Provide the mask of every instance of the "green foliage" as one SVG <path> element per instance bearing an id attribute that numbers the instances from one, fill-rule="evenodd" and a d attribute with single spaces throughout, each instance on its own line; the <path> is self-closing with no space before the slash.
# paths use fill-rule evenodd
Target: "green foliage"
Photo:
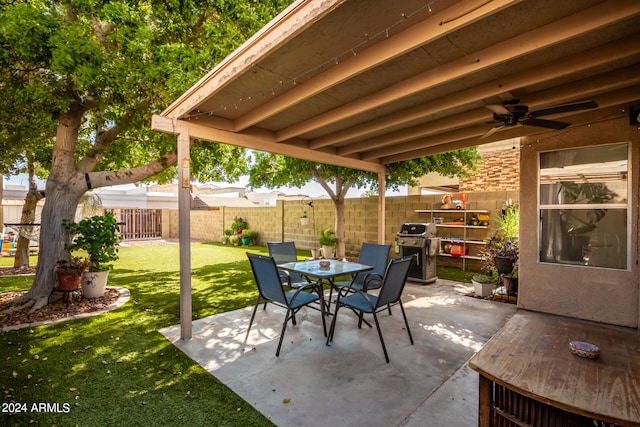
<path id="1" fill-rule="evenodd" d="M 485 274 L 478 274 L 480 273 L 472 275 L 472 279 L 473 281 L 484 284 L 493 284 L 497 283 L 497 277 L 493 275 Z"/>
<path id="2" fill-rule="evenodd" d="M 318 230 L 319 236 L 318 243 L 323 246 L 334 246 L 337 244 L 338 240 L 335 236 L 335 232 L 329 228 L 328 228 L 324 230 Z"/>
<path id="3" fill-rule="evenodd" d="M 254 230 L 244 229 L 242 231 L 242 237 L 247 238 L 255 239 L 258 235 L 258 232 Z"/>
<path id="4" fill-rule="evenodd" d="M 247 223 L 245 219 L 241 217 L 234 217 L 234 220 L 231 225 L 231 228 L 234 234 L 241 234 L 246 227 L 247 227 Z"/>
<path id="5" fill-rule="evenodd" d="M 512 204 L 506 206 L 504 209 L 504 213 L 497 219 L 498 223 L 498 232 L 505 241 L 515 241 L 519 234 L 519 218 L 520 212 L 518 204 Z"/>
<path id="6" fill-rule="evenodd" d="M 83 113 L 82 125 L 72 148 L 75 162 L 83 158 L 91 158 L 90 171 L 107 171 L 144 165 L 175 149 L 175 137 L 150 130 L 151 115 L 162 110 L 280 11 L 289 4 L 290 0 L 215 2 L 204 0 L 163 1 L 155 0 L 136 1 L 114 0 L 106 2 L 73 1 L 69 2 L 14 1 L 0 4 L 0 71 L 3 95 L 0 99 L 0 172 L 20 173 L 19 163 L 26 155 L 43 154 L 46 170 L 51 159 L 54 138 L 61 115 L 75 110 Z M 236 178 L 246 171 L 247 158 L 244 149 L 200 141 L 192 150 L 193 177 L 197 179 L 227 180 Z M 158 180 L 168 180 L 176 174 L 172 168 L 159 176 Z"/>
<path id="7" fill-rule="evenodd" d="M 83 250 L 87 252 L 88 256 L 88 267 L 90 272 L 105 271 L 113 268 L 110 262 L 118 260 L 118 244 L 122 238 L 118 235 L 119 227 L 116 219 L 112 213 L 108 212 L 103 215 L 95 216 L 84 219 L 77 223 L 67 221 L 63 221 L 63 227 L 67 229 L 71 235 L 75 235 L 72 242 L 65 245 L 65 249 L 71 251 Z"/>
<path id="8" fill-rule="evenodd" d="M 358 188 L 367 188 L 371 190 L 370 194 L 377 194 L 378 188 L 378 177 L 376 173 L 317 163 L 269 153 L 255 152 L 254 160 L 249 173 L 250 185 L 257 187 L 265 186 L 269 188 L 275 188 L 284 186 L 293 187 L 299 187 L 311 181 L 324 182 L 334 184 L 340 182 Z M 476 150 L 472 148 L 405 161 L 387 165 L 389 172 L 386 178 L 386 184 L 389 189 L 398 190 L 401 185 L 417 185 L 417 179 L 430 172 L 437 172 L 447 176 L 468 176 L 468 170 L 472 170 L 480 158 Z"/>

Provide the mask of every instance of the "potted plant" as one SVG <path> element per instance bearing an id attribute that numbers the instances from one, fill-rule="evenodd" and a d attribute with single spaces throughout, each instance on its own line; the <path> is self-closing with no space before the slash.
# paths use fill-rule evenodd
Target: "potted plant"
<path id="1" fill-rule="evenodd" d="M 472 283 L 474 287 L 474 291 L 477 296 L 484 298 L 489 296 L 492 294 L 493 288 L 497 283 L 497 279 L 494 275 L 490 274 L 476 274 L 472 276 Z"/>
<path id="2" fill-rule="evenodd" d="M 99 215 L 84 219 L 76 223 L 69 221 L 63 221 L 63 227 L 67 228 L 70 234 L 74 236 L 72 242 L 65 245 L 65 249 L 71 251 L 86 250 L 88 271 L 83 273 L 82 284 L 83 297 L 92 298 L 104 295 L 108 274 L 112 267 L 111 262 L 118 259 L 118 244 L 122 238 L 118 235 L 119 227 L 115 217 L 112 213 L 108 212 L 103 215 Z"/>
<path id="3" fill-rule="evenodd" d="M 241 241 L 241 235 L 235 234 L 229 237 L 229 244 L 230 244 L 234 246 L 239 246 Z"/>
<path id="4" fill-rule="evenodd" d="M 240 235 L 245 228 L 247 228 L 247 222 L 244 218 L 240 217 L 234 217 L 234 219 L 231 225 L 232 232 L 237 235 Z"/>
<path id="5" fill-rule="evenodd" d="M 483 270 L 490 273 L 495 272 L 499 275 L 506 275 L 512 273 L 516 262 L 519 256 L 518 238 L 519 228 L 519 208 L 517 204 L 508 203 L 503 209 L 503 214 L 497 219 L 498 225 L 496 231 L 491 237 L 487 244 L 480 252 L 483 262 Z"/>
<path id="6" fill-rule="evenodd" d="M 329 258 L 333 257 L 334 248 L 339 240 L 335 236 L 335 232 L 329 228 L 318 231 L 320 236 L 318 240 L 319 245 L 322 246 L 322 253 L 324 258 Z"/>
<path id="7" fill-rule="evenodd" d="M 221 236 L 220 241 L 222 244 L 226 245 L 230 243 L 229 241 L 230 237 L 233 233 L 234 232 L 230 229 L 225 229 L 224 232 L 225 233 Z"/>
<path id="8" fill-rule="evenodd" d="M 258 235 L 257 231 L 246 229 L 242 230 L 241 238 L 243 246 L 248 246 L 254 244 L 254 240 L 257 236 Z"/>
<path id="9" fill-rule="evenodd" d="M 301 225 L 307 225 L 308 223 L 308 218 L 307 211 L 303 211 L 303 213 L 300 218 Z"/>
<path id="10" fill-rule="evenodd" d="M 54 269 L 56 281 L 56 290 L 65 291 L 72 291 L 77 290 L 81 282 L 82 274 L 86 269 L 87 265 L 86 261 L 79 257 L 71 257 L 68 260 L 64 259 L 57 261 L 56 265 Z"/>
<path id="11" fill-rule="evenodd" d="M 489 273 L 495 272 L 499 275 L 512 274 L 515 264 L 518 259 L 519 253 L 518 241 L 507 241 L 501 237 L 498 233 L 495 233 L 480 251 L 480 255 L 482 259 L 483 270 Z"/>

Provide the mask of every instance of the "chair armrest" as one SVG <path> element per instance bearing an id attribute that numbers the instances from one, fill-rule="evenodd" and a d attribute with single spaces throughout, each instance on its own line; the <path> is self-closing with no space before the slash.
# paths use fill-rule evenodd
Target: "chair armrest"
<path id="1" fill-rule="evenodd" d="M 278 270 L 279 276 L 281 281 L 283 285 L 285 284 L 290 287 L 291 287 L 291 279 L 288 271 Z"/>
<path id="2" fill-rule="evenodd" d="M 378 282 L 382 282 L 383 278 L 382 274 L 376 273 L 368 273 L 365 277 L 363 283 L 363 292 L 367 292 L 368 289 L 371 282 L 377 281 Z"/>

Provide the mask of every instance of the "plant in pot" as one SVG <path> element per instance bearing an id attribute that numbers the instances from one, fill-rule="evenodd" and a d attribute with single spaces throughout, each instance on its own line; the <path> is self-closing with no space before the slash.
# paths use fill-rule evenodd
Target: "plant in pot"
<path id="1" fill-rule="evenodd" d="M 334 248 L 339 240 L 335 236 L 335 232 L 329 228 L 328 228 L 324 230 L 318 230 L 319 236 L 318 242 L 322 249 L 322 253 L 324 258 L 333 258 Z"/>
<path id="2" fill-rule="evenodd" d="M 230 243 L 229 241 L 230 237 L 233 233 L 234 232 L 230 229 L 225 229 L 224 232 L 223 236 L 221 236 L 220 241 L 222 244 L 226 244 L 225 245 Z"/>
<path id="3" fill-rule="evenodd" d="M 303 211 L 303 213 L 300 218 L 301 225 L 307 225 L 308 223 L 308 218 L 307 211 Z"/>
<path id="4" fill-rule="evenodd" d="M 232 232 L 237 235 L 241 235 L 243 230 L 247 228 L 247 222 L 244 218 L 240 217 L 234 217 L 234 219 L 231 225 Z"/>
<path id="5" fill-rule="evenodd" d="M 56 281 L 55 289 L 61 291 L 72 291 L 77 290 L 80 284 L 83 272 L 86 270 L 88 261 L 79 257 L 70 257 L 70 259 L 66 259 L 58 260 L 54 269 Z"/>
<path id="6" fill-rule="evenodd" d="M 253 230 L 245 229 L 242 231 L 241 238 L 243 246 L 248 246 L 254 244 L 254 239 L 256 239 L 258 235 L 258 232 Z"/>
<path id="7" fill-rule="evenodd" d="M 239 246 L 241 242 L 241 235 L 235 234 L 229 237 L 229 244 L 235 246 Z"/>
<path id="8" fill-rule="evenodd" d="M 90 298 L 99 297 L 104 295 L 108 274 L 112 267 L 112 262 L 118 259 L 118 244 L 123 238 L 118 234 L 119 228 L 115 217 L 112 213 L 108 212 L 103 215 L 99 215 L 84 219 L 76 223 L 69 221 L 63 221 L 63 225 L 73 237 L 72 242 L 65 245 L 65 249 L 72 251 L 82 250 L 86 252 L 88 271 L 83 273 L 82 284 L 82 292 L 84 297 Z"/>
<path id="9" fill-rule="evenodd" d="M 472 283 L 474 287 L 474 291 L 477 296 L 483 298 L 487 297 L 492 295 L 493 288 L 497 283 L 497 276 L 490 274 L 481 274 L 479 273 L 472 276 Z"/>

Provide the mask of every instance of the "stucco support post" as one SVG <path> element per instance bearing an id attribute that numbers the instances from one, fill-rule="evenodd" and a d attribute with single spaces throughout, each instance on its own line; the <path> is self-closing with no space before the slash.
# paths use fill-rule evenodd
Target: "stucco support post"
<path id="1" fill-rule="evenodd" d="M 386 188 L 386 180 L 385 171 L 381 171 L 383 172 L 378 172 L 378 186 L 379 190 L 378 205 L 378 244 L 385 244 L 385 234 L 386 214 L 385 216 L 386 208 L 386 202 L 385 198 Z"/>
<path id="2" fill-rule="evenodd" d="M 179 182 L 178 189 L 178 216 L 179 253 L 180 267 L 180 321 L 181 331 L 180 336 L 182 340 L 188 340 L 192 338 L 192 305 L 191 282 L 191 261 L 190 238 L 190 207 L 191 203 L 190 186 L 190 139 L 189 134 L 186 129 L 182 129 L 178 135 L 178 178 Z"/>

